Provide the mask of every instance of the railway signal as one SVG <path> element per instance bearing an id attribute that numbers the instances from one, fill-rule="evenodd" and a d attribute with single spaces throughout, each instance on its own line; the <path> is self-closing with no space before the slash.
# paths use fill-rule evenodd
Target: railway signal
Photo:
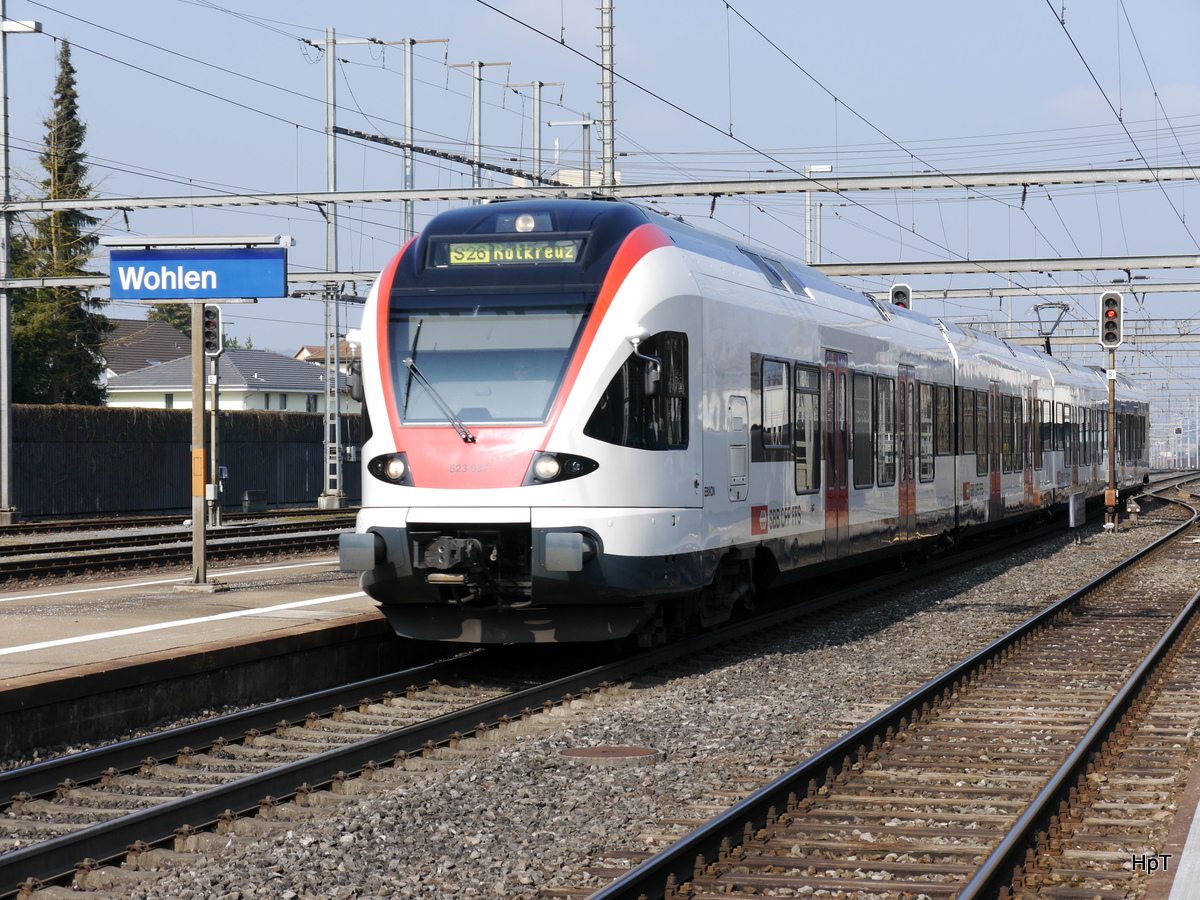
<path id="1" fill-rule="evenodd" d="M 209 304 L 204 306 L 202 316 L 202 338 L 204 355 L 212 357 L 220 355 L 223 350 L 223 333 L 220 306 Z"/>
<path id="2" fill-rule="evenodd" d="M 1099 303 L 1099 338 L 1101 346 L 1108 349 L 1114 349 L 1123 343 L 1123 296 L 1121 292 L 1115 291 L 1108 291 L 1101 295 Z"/>
<path id="3" fill-rule="evenodd" d="M 892 285 L 889 291 L 889 299 L 892 304 L 899 307 L 907 309 L 911 309 L 911 289 L 909 285 L 900 283 Z"/>

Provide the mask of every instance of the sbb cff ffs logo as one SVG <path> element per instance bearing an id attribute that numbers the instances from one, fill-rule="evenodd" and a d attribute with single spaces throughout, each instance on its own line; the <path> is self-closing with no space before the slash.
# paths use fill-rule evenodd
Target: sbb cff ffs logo
<path id="1" fill-rule="evenodd" d="M 219 306 L 209 304 L 203 307 L 202 316 L 202 339 L 204 355 L 214 357 L 220 354 L 223 349 L 223 338 L 221 316 L 221 310 Z"/>
<path id="2" fill-rule="evenodd" d="M 1121 292 L 1110 291 L 1102 293 L 1099 303 L 1099 333 L 1101 346 L 1110 349 L 1118 347 L 1123 341 L 1123 296 Z"/>

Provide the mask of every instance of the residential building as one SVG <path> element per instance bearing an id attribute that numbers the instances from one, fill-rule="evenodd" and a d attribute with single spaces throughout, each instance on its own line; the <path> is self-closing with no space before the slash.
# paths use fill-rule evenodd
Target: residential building
<path id="1" fill-rule="evenodd" d="M 324 412 L 325 386 L 324 366 L 302 361 L 269 351 L 253 349 L 226 349 L 218 356 L 219 404 L 222 410 L 279 410 L 307 412 Z M 165 408 L 191 408 L 191 354 L 109 378 L 108 386 L 108 405 L 116 407 Z M 342 413 L 358 413 L 362 406 L 347 396 L 343 382 L 340 407 Z M 206 357 L 204 370 L 207 378 L 210 360 Z"/>

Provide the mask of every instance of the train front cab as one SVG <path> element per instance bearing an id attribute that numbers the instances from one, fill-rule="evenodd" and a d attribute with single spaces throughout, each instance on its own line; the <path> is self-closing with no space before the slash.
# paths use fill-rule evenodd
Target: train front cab
<path id="1" fill-rule="evenodd" d="M 702 552 L 698 540 L 701 500 L 698 398 L 688 395 L 699 382 L 699 304 L 692 279 L 668 240 L 642 212 L 620 203 L 528 201 L 443 215 L 397 262 L 394 288 L 386 282 L 367 310 L 375 331 L 362 338 L 378 347 L 379 371 L 365 380 L 376 431 L 365 449 L 370 484 L 355 536 L 343 543 L 343 567 L 363 571 L 362 586 L 379 601 L 397 633 L 415 638 L 488 643 L 616 639 L 642 628 L 664 599 L 698 593 L 716 571 L 716 554 Z M 515 257 L 572 241 L 578 256 L 559 265 L 457 264 L 450 253 L 486 254 L 500 239 Z M 543 392 L 544 406 L 517 422 L 507 413 L 515 363 L 559 375 Z M 561 308 L 573 315 L 547 363 L 533 326 Z M 524 215 L 536 220 L 528 238 L 495 231 Z M 389 460 L 403 456 L 403 475 L 390 483 L 379 477 Z M 457 421 L 438 406 L 438 399 L 457 414 Z"/>

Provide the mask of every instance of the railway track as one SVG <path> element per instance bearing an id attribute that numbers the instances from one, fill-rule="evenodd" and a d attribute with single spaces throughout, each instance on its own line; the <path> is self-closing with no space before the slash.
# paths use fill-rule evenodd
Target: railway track
<path id="1" fill-rule="evenodd" d="M 0 525 L 0 541 L 7 537 L 83 531 L 105 531 L 140 528 L 155 528 L 184 527 L 184 522 L 190 520 L 190 515 L 175 514 L 170 515 L 122 516 L 100 516 L 71 519 L 59 519 L 47 518 Z M 325 509 L 310 506 L 309 508 L 277 509 L 267 512 L 222 511 L 222 520 L 228 523 L 261 521 L 268 518 L 276 520 L 282 519 L 305 520 L 354 516 L 357 508 Z"/>
<path id="2" fill-rule="evenodd" d="M 160 566 L 189 565 L 192 558 L 192 532 L 190 528 L 162 527 L 144 531 L 120 530 L 41 540 L 0 543 L 0 582 L 49 577 L 64 577 Z M 354 527 L 354 517 L 343 514 L 339 516 L 304 517 L 287 521 L 256 522 L 226 525 L 206 531 L 206 555 L 211 561 L 304 552 L 328 552 L 336 549 L 339 534 Z"/>
<path id="3" fill-rule="evenodd" d="M 202 723 L 183 729 L 0 774 L 0 796 L 17 796 L 0 817 L 0 897 L 24 880 L 27 890 L 73 872 L 81 887 L 134 877 L 112 865 L 123 857 L 128 868 L 144 867 L 160 847 L 194 851 L 242 835 L 262 834 L 290 817 L 308 817 L 352 794 L 381 789 L 438 760 L 486 751 L 493 737 L 511 729 L 536 728 L 562 706 L 592 705 L 622 691 L 611 687 L 636 673 L 774 625 L 790 614 L 780 613 L 571 675 L 517 684 L 477 678 L 488 658 L 478 654 L 391 677 Z M 857 755 L 857 731 L 819 756 Z M 667 883 L 660 877 L 659 889 L 641 887 L 634 895 L 669 896 Z M 692 879 L 696 853 L 692 853 L 675 884 Z M 884 750 L 907 742 L 893 733 Z M 702 877 L 721 878 L 704 863 Z M 715 861 L 721 852 L 719 840 L 708 859 Z M 877 791 L 882 781 L 859 789 Z M 758 855 L 779 855 L 775 846 Z M 725 856 L 738 852 L 734 840 Z M 201 832 L 215 827 L 218 837 Z"/>
<path id="4" fill-rule="evenodd" d="M 1159 547 L 1120 565 L 791 770 L 593 895 L 594 900 L 685 897 L 700 900 L 775 893 L 843 897 L 1050 897 L 1113 900 L 1135 895 L 1157 852 L 1178 773 L 1189 768 L 1191 739 L 1200 711 L 1194 687 L 1200 674 L 1195 612 L 1200 602 L 1200 547 L 1194 519 Z M 614 853 L 609 862 L 628 866 L 646 854 Z"/>
<path id="5" fill-rule="evenodd" d="M 488 742 L 490 732 L 540 727 L 530 720 L 565 704 L 602 702 L 602 695 L 616 690 L 603 679 L 641 669 L 654 654 L 567 675 L 530 673 L 522 683 L 509 677 L 502 683 L 487 675 L 488 667 L 513 670 L 505 650 L 481 651 L 376 679 L 1 773 L 0 795 L 14 798 L 0 816 L 0 897 L 36 891 L 43 881 L 70 875 L 79 878 L 135 848 L 136 856 L 158 842 L 182 850 L 205 845 L 204 827 L 216 827 L 219 834 L 256 833 L 264 822 L 303 816 L 337 803 L 337 795 L 359 794 L 394 783 L 412 771 L 437 765 L 437 759 L 459 757 Z"/>

